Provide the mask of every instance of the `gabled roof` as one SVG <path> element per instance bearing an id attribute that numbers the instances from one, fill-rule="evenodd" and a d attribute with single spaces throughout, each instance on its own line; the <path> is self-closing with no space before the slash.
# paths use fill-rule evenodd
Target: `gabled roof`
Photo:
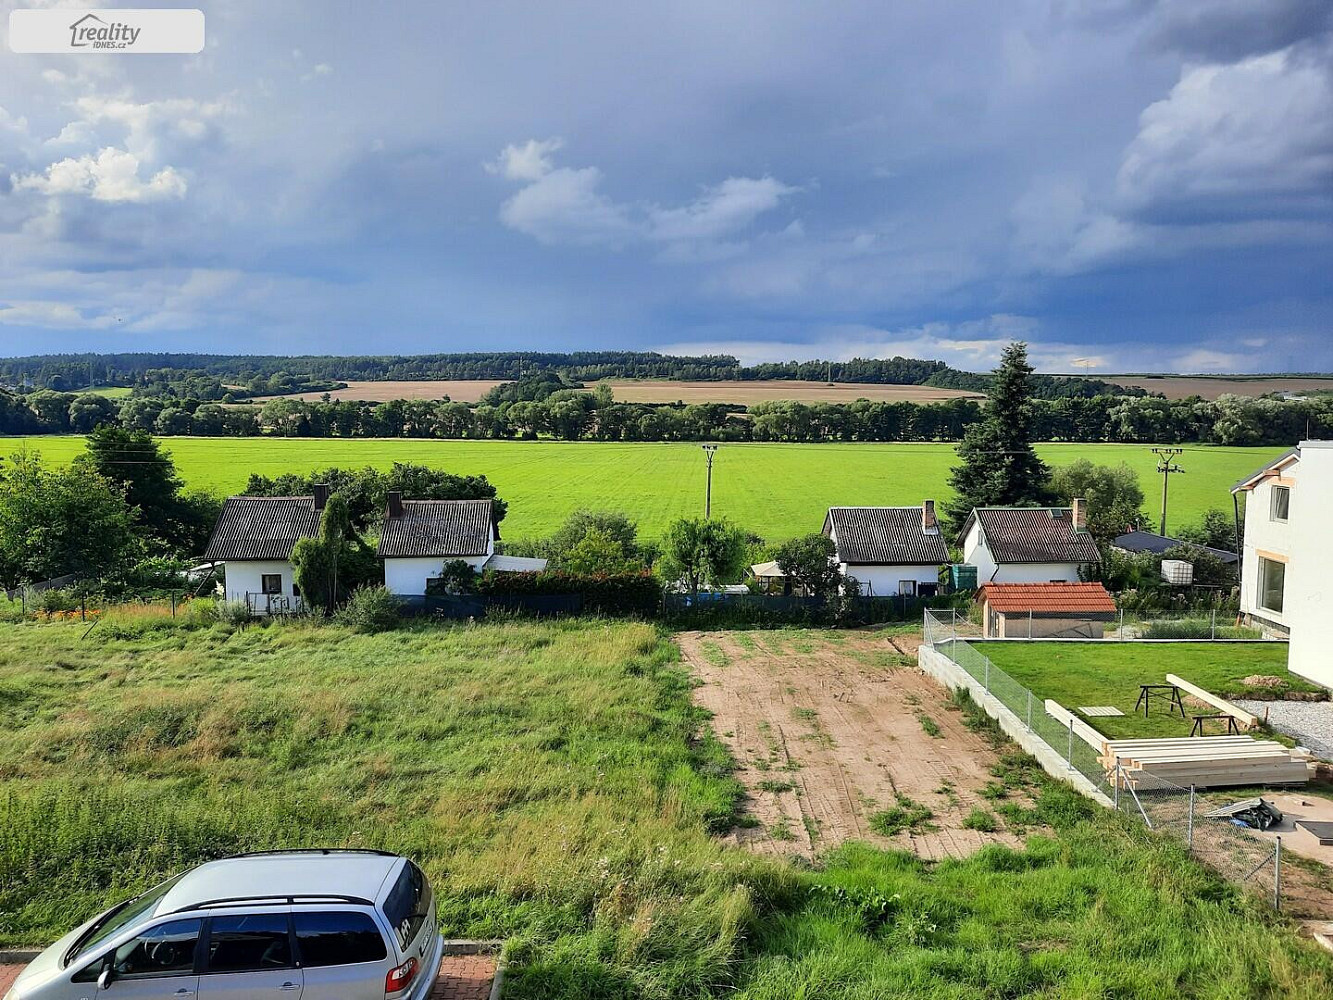
<path id="1" fill-rule="evenodd" d="M 824 534 L 836 533 L 838 562 L 854 565 L 939 565 L 948 562 L 947 546 L 939 531 L 928 535 L 923 529 L 921 506 L 910 507 L 830 507 L 826 516 Z"/>
<path id="2" fill-rule="evenodd" d="M 1132 553 L 1149 552 L 1155 554 L 1161 554 L 1174 547 L 1191 544 L 1175 538 L 1143 530 L 1134 530 L 1116 537 L 1111 543 L 1116 547 Z M 1239 560 L 1236 553 L 1209 546 L 1197 546 L 1226 563 L 1233 563 Z"/>
<path id="3" fill-rule="evenodd" d="M 981 595 L 994 611 L 1002 613 L 1074 613 L 1113 614 L 1116 610 L 1114 600 L 1102 584 L 1095 582 L 1061 583 L 985 583 L 981 589 Z"/>
<path id="4" fill-rule="evenodd" d="M 1285 452 L 1248 476 L 1237 481 L 1231 489 L 1232 493 L 1251 489 L 1264 479 L 1300 459 L 1300 447 L 1298 446 Z"/>
<path id="5" fill-rule="evenodd" d="M 495 537 L 491 499 L 476 500 L 404 500 L 402 516 L 386 517 L 378 546 L 378 554 L 384 558 L 407 557 L 451 557 L 460 558 L 487 554 L 491 540 Z"/>
<path id="6" fill-rule="evenodd" d="M 227 499 L 211 536 L 203 560 L 211 562 L 261 560 L 285 561 L 289 559 L 296 541 L 306 537 L 315 537 L 318 533 L 321 512 L 315 509 L 313 496 L 273 497 L 236 496 Z"/>
<path id="7" fill-rule="evenodd" d="M 1075 530 L 1071 508 L 1042 508 L 990 507 L 974 509 L 965 522 L 960 537 L 960 543 L 965 539 L 973 524 L 979 522 L 989 551 L 997 564 L 1027 563 L 1067 563 L 1086 564 L 1099 562 L 1100 556 L 1094 540 L 1088 532 Z"/>

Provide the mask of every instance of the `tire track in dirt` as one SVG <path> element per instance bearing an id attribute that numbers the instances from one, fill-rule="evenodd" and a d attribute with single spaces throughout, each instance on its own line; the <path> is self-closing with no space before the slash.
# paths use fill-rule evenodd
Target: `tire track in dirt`
<path id="1" fill-rule="evenodd" d="M 739 763 L 738 775 L 747 789 L 747 813 L 757 825 L 737 828 L 732 835 L 738 843 L 762 852 L 813 854 L 850 838 L 910 849 L 925 859 L 966 856 L 989 843 L 1020 844 L 1018 837 L 1004 831 L 988 833 L 963 828 L 962 822 L 974 806 L 992 807 L 980 794 L 999 756 L 986 740 L 965 728 L 959 713 L 948 707 L 946 691 L 915 668 L 915 637 L 867 631 L 828 632 L 683 632 L 675 638 L 701 684 L 695 691 L 695 700 L 713 714 L 713 728 Z M 893 804 L 901 794 L 930 808 L 933 828 L 883 837 L 873 831 L 869 817 Z M 939 738 L 926 734 L 919 716 L 926 715 L 939 727 Z"/>

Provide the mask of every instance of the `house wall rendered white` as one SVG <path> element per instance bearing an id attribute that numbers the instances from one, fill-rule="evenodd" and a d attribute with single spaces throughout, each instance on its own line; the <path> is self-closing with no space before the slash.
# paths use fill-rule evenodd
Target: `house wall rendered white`
<path id="1" fill-rule="evenodd" d="M 988 582 L 1008 583 L 1079 582 L 1081 565 L 1076 563 L 1009 563 L 998 566 L 989 549 L 979 522 L 974 520 L 963 542 L 964 562 L 976 566 L 978 571 L 978 585 Z"/>
<path id="2" fill-rule="evenodd" d="M 230 560 L 225 563 L 225 591 L 227 601 L 246 601 L 248 596 L 255 613 L 264 614 L 268 613 L 270 602 L 262 592 L 262 576 L 275 573 L 282 577 L 281 595 L 274 595 L 275 599 L 280 596 L 286 599 L 287 604 L 284 610 L 298 610 L 302 605 L 301 599 L 294 594 L 294 569 L 289 561 L 250 560 Z"/>
<path id="3" fill-rule="evenodd" d="M 1298 497 L 1304 507 L 1312 500 L 1308 493 L 1297 486 L 1291 486 L 1291 508 L 1286 522 L 1271 519 L 1274 480 L 1266 479 L 1245 494 L 1245 516 L 1240 605 L 1244 617 L 1289 628 L 1289 609 L 1285 600 L 1282 612 L 1260 607 L 1259 596 L 1259 578 L 1260 560 L 1265 552 L 1291 559 L 1294 538 L 1300 537 L 1302 557 L 1307 549 L 1305 534 L 1296 534 Z M 1285 483 L 1299 479 L 1303 485 L 1305 477 L 1306 456 L 1303 443 L 1301 460 L 1282 469 L 1282 478 Z M 1293 567 L 1289 564 L 1285 587 L 1288 592 L 1292 590 L 1293 582 L 1290 575 Z M 1304 524 L 1315 525 L 1320 523 L 1318 519 L 1311 519 Z M 1325 493 L 1325 502 L 1333 495 Z"/>
<path id="4" fill-rule="evenodd" d="M 1333 563 L 1333 530 L 1329 529 L 1328 508 L 1333 499 L 1333 441 L 1302 442 L 1300 462 L 1283 473 L 1296 481 L 1291 490 L 1289 518 L 1285 526 L 1292 550 L 1285 577 L 1284 617 L 1290 630 L 1289 670 L 1320 685 L 1333 688 L 1333 576 L 1328 572 Z M 1256 523 L 1256 548 L 1265 549 L 1260 539 L 1276 544 L 1277 534 Z M 1247 518 L 1247 557 L 1249 561 L 1250 522 Z M 1258 510 L 1266 516 L 1268 508 L 1260 506 Z M 1262 505 L 1264 498 L 1255 498 L 1256 503 Z"/>
<path id="5" fill-rule="evenodd" d="M 402 596 L 425 596 L 427 579 L 440 576 L 445 563 L 454 561 L 461 557 L 393 557 L 383 559 L 385 585 L 392 593 Z M 462 559 L 478 573 L 494 551 L 494 542 L 492 539 L 485 554 Z"/>
<path id="6" fill-rule="evenodd" d="M 921 584 L 938 584 L 940 567 L 936 565 L 915 565 L 849 564 L 841 563 L 843 574 L 857 581 L 861 594 L 868 596 L 897 596 L 900 592 L 900 582 L 910 580 L 916 582 L 918 591 Z"/>

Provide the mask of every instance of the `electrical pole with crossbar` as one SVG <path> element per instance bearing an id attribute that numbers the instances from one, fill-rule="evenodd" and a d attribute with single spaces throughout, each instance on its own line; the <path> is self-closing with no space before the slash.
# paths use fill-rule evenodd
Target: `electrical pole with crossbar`
<path id="1" fill-rule="evenodd" d="M 1163 482 L 1161 510 L 1160 535 L 1167 536 L 1167 512 L 1169 476 L 1174 473 L 1182 473 L 1186 471 L 1174 461 L 1175 457 L 1183 454 L 1183 448 L 1152 448 L 1151 450 L 1158 458 L 1157 472 L 1163 474 Z"/>

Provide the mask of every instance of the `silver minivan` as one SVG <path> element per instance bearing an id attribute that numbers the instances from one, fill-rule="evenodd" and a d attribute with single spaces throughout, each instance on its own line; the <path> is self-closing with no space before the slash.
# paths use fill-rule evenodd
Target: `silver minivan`
<path id="1" fill-rule="evenodd" d="M 175 877 L 85 923 L 44 951 L 21 974 L 3 1000 L 238 1000 L 269 996 L 280 1000 L 424 1000 L 434 984 L 443 949 L 431 887 L 419 867 L 401 856 L 375 851 L 330 849 L 256 853 L 210 862 Z"/>

